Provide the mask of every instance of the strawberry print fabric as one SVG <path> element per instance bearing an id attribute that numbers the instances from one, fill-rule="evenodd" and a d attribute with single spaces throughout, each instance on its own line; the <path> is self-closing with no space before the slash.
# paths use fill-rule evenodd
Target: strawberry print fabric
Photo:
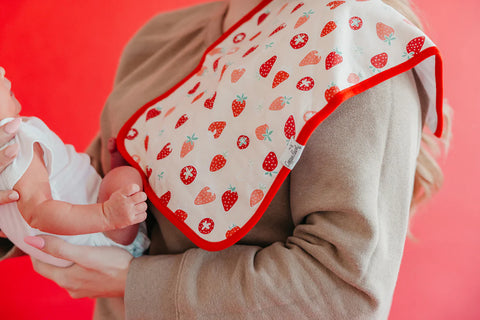
<path id="1" fill-rule="evenodd" d="M 309 0 L 303 1 L 270 0 L 263 2 L 228 31 L 208 49 L 197 69 L 179 84 L 140 109 L 123 127 L 117 140 L 123 156 L 144 174 L 147 194 L 156 207 L 197 245 L 208 250 L 220 250 L 233 244 L 249 231 L 260 218 L 282 183 L 301 155 L 302 150 L 313 130 L 346 99 L 414 67 L 431 96 L 427 122 L 433 132 L 439 136 L 442 129 L 441 115 L 442 87 L 441 59 L 437 49 L 430 39 L 395 10 L 378 0 L 338 1 Z"/>

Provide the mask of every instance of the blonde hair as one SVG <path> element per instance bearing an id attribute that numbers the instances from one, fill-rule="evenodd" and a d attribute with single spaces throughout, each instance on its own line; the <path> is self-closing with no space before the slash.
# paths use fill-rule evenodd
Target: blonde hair
<path id="1" fill-rule="evenodd" d="M 414 214 L 419 205 L 429 199 L 441 188 L 444 179 L 442 171 L 436 159 L 439 157 L 442 151 L 447 152 L 451 136 L 451 127 L 452 109 L 445 100 L 444 102 L 444 131 L 441 139 L 437 139 L 428 131 L 424 130 L 422 134 L 420 151 L 417 160 L 412 199 L 410 207 L 410 217 Z M 421 21 L 409 0 L 381 0 L 385 3 L 396 9 L 419 28 L 424 29 Z"/>

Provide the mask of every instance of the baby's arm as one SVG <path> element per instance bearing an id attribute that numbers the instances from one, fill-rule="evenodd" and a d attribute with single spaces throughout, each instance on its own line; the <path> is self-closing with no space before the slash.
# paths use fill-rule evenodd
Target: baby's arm
<path id="1" fill-rule="evenodd" d="M 125 187 L 116 192 L 104 203 L 85 205 L 76 205 L 52 199 L 47 170 L 43 161 L 43 152 L 39 144 L 34 144 L 35 151 L 33 159 L 28 169 L 13 188 L 20 193 L 20 199 L 17 204 L 20 212 L 29 225 L 42 231 L 62 235 L 72 235 L 107 231 L 126 227 L 130 225 L 142 222 L 146 216 L 145 196 L 138 186 L 132 185 Z"/>

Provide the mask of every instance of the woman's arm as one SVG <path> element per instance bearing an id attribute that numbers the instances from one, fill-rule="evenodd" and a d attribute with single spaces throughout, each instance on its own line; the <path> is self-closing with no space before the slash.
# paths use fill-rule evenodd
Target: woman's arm
<path id="1" fill-rule="evenodd" d="M 109 200 L 103 203 L 84 205 L 77 205 L 52 199 L 48 173 L 43 160 L 43 151 L 37 142 L 34 146 L 34 153 L 32 161 L 26 171 L 14 187 L 21 195 L 18 205 L 19 210 L 26 221 L 30 226 L 46 232 L 64 235 L 73 235 L 107 231 L 122 228 L 143 221 L 144 217 L 141 210 L 135 206 L 144 200 L 139 191 L 139 187 L 125 186 L 111 196 Z"/>
<path id="2" fill-rule="evenodd" d="M 408 72 L 346 102 L 318 128 L 308 143 L 300 161 L 290 175 L 290 206 L 295 228 L 286 242 L 276 242 L 266 247 L 237 245 L 217 253 L 195 249 L 176 255 L 143 256 L 132 261 L 128 278 L 125 298 L 127 317 L 134 319 L 154 319 L 156 314 L 164 314 L 165 319 L 174 318 L 241 319 L 258 317 L 292 319 L 299 318 L 352 319 L 385 319 L 388 314 L 401 259 L 406 234 L 416 161 L 421 129 L 421 114 L 413 76 Z"/>

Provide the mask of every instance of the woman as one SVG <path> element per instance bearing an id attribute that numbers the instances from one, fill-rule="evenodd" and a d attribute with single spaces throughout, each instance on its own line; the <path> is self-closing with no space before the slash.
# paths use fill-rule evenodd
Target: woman
<path id="1" fill-rule="evenodd" d="M 52 237 L 38 237 L 37 247 L 56 256 L 76 262 L 71 268 L 59 269 L 34 260 L 35 270 L 66 288 L 73 297 L 98 297 L 95 319 L 160 319 L 186 318 L 225 319 L 272 318 L 387 319 L 403 250 L 413 193 L 415 205 L 423 184 L 428 192 L 438 182 L 422 179 L 422 172 L 418 172 L 414 181 L 416 167 L 432 169 L 432 163 L 417 163 L 423 126 L 427 110 L 427 96 L 415 71 L 407 71 L 347 100 L 314 131 L 298 163 L 280 188 L 264 215 L 251 231 L 235 245 L 219 252 L 209 252 L 198 248 L 152 206 L 151 213 L 155 218 L 150 229 L 152 244 L 148 255 L 134 259 L 119 248 L 89 248 L 72 246 Z M 231 0 L 227 3 L 216 2 L 158 16 L 148 23 L 132 40 L 126 48 L 119 67 L 114 89 L 103 112 L 100 136 L 89 150 L 98 171 L 109 172 L 111 161 L 107 143 L 135 111 L 132 106 L 141 106 L 172 87 L 195 69 L 206 48 L 260 1 Z M 410 11 L 404 2 L 388 1 L 398 9 Z M 0 162 L 4 167 L 11 158 L 4 157 Z M 433 162 L 433 176 L 438 177 L 437 168 Z M 1 196 L 5 199 L 12 193 L 6 190 Z"/>

